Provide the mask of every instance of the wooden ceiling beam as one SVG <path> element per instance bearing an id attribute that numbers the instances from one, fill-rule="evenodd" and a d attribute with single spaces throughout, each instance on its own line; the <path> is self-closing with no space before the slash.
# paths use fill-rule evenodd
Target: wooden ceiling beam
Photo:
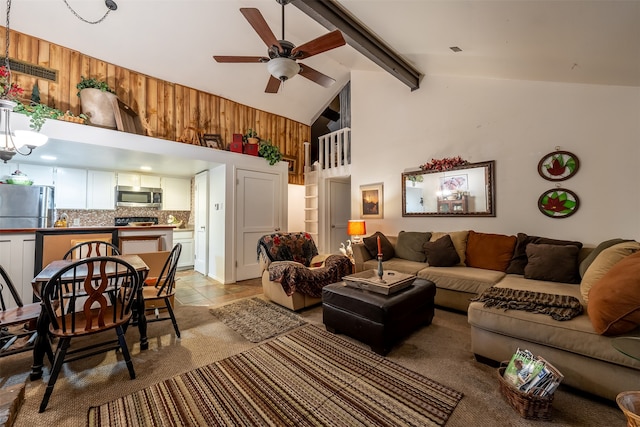
<path id="1" fill-rule="evenodd" d="M 412 91 L 418 89 L 422 73 L 410 64 L 389 46 L 360 23 L 334 0 L 292 0 L 291 3 L 306 14 L 329 30 L 337 29 L 342 32 L 348 44 L 408 86 Z"/>

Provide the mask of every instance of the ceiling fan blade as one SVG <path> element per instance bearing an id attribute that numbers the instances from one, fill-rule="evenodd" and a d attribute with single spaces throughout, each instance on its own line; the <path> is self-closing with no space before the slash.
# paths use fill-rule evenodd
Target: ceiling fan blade
<path id="1" fill-rule="evenodd" d="M 341 46 L 347 44 L 342 34 L 339 30 L 336 30 L 296 47 L 292 51 L 292 55 L 297 59 L 303 59 Z"/>
<path id="2" fill-rule="evenodd" d="M 331 86 L 335 81 L 334 79 L 326 75 L 303 64 L 299 63 L 300 67 L 301 67 L 299 73 L 302 76 L 308 79 L 325 87 Z"/>
<path id="3" fill-rule="evenodd" d="M 281 81 L 273 76 L 270 76 L 268 83 L 265 90 L 265 93 L 277 93 L 279 89 L 281 82 Z"/>
<path id="4" fill-rule="evenodd" d="M 254 29 L 269 48 L 276 46 L 279 52 L 282 52 L 283 50 L 278 40 L 275 36 L 262 15 L 257 8 L 240 8 L 240 11 Z"/>
<path id="5" fill-rule="evenodd" d="M 213 56 L 216 62 L 223 63 L 265 63 L 269 61 L 269 58 L 257 56 Z"/>

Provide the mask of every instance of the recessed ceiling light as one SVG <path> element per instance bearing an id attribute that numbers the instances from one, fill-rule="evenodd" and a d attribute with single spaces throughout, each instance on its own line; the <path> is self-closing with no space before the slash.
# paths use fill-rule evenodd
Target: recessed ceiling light
<path id="1" fill-rule="evenodd" d="M 49 155 L 43 155 L 39 157 L 41 158 L 41 159 L 50 161 L 57 160 L 57 157 Z"/>
<path id="2" fill-rule="evenodd" d="M 149 166 L 142 166 L 141 165 L 140 170 L 146 171 L 150 171 L 153 169 Z"/>
<path id="3" fill-rule="evenodd" d="M 449 48 L 452 50 L 452 51 L 458 53 L 456 52 L 460 52 L 463 50 L 459 47 L 457 46 L 453 46 Z"/>

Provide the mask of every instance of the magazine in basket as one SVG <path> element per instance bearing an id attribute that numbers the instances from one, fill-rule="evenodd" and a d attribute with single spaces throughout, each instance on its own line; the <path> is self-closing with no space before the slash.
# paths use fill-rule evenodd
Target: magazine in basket
<path id="1" fill-rule="evenodd" d="M 558 386 L 564 377 L 553 365 L 540 356 L 534 356 L 529 350 L 523 350 L 518 348 L 509 362 L 504 372 L 503 377 L 508 383 L 516 389 L 528 394 L 544 396 L 552 394 Z"/>
<path id="2" fill-rule="evenodd" d="M 344 282 L 348 286 L 366 290 L 386 295 L 389 295 L 411 286 L 417 276 L 390 270 L 383 271 L 382 281 L 378 276 L 377 270 L 371 269 L 343 277 Z"/>

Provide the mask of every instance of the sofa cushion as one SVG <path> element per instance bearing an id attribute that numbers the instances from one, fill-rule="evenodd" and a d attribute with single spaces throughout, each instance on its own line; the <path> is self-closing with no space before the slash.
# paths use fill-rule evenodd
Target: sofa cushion
<path id="1" fill-rule="evenodd" d="M 469 230 L 463 230 L 462 231 L 444 232 L 433 232 L 429 241 L 433 242 L 437 240 L 446 234 L 450 236 L 454 246 L 460 258 L 459 265 L 465 266 L 465 258 L 466 248 Z"/>
<path id="2" fill-rule="evenodd" d="M 468 236 L 466 248 L 466 266 L 499 271 L 506 271 L 512 257 L 516 242 L 516 236 L 510 236 L 498 234 L 484 233 L 480 233 L 470 230 Z"/>
<path id="3" fill-rule="evenodd" d="M 593 285 L 599 281 L 613 266 L 626 257 L 640 250 L 640 243 L 633 241 L 628 241 L 616 244 L 601 251 L 597 257 L 591 263 L 583 275 L 580 285 L 580 290 L 584 301 L 588 303 L 588 298 L 589 292 Z"/>
<path id="4" fill-rule="evenodd" d="M 437 267 L 429 266 L 417 272 L 417 276 L 435 282 L 438 289 L 444 289 L 466 293 L 474 294 L 478 294 L 499 282 L 505 277 L 505 273 L 493 270 L 480 269 L 471 267 L 460 266 L 448 267 Z"/>
<path id="5" fill-rule="evenodd" d="M 506 271 L 509 274 L 524 274 L 524 269 L 527 263 L 527 259 L 526 248 L 528 244 L 541 244 L 564 245 L 576 245 L 579 249 L 583 247 L 581 242 L 564 240 L 560 240 L 536 236 L 529 236 L 524 233 L 517 233 L 517 240 L 513 255 L 509 265 Z"/>
<path id="6" fill-rule="evenodd" d="M 579 273 L 582 278 L 591 264 L 602 251 L 610 247 L 618 244 L 623 242 L 632 241 L 627 239 L 615 238 L 602 242 L 580 262 L 579 267 Z"/>
<path id="7" fill-rule="evenodd" d="M 426 255 L 427 261 L 430 266 L 449 267 L 454 266 L 460 263 L 460 258 L 451 238 L 447 233 L 435 241 L 427 242 L 423 244 L 423 250 Z"/>
<path id="8" fill-rule="evenodd" d="M 616 335 L 632 331 L 640 324 L 640 251 L 626 257 L 613 266 L 599 281 L 594 284 L 589 293 L 588 310 L 589 317 L 596 332 L 603 335 Z"/>
<path id="9" fill-rule="evenodd" d="M 524 277 L 530 279 L 567 283 L 578 283 L 579 279 L 578 272 L 578 258 L 579 248 L 575 245 L 567 245 L 563 246 L 550 244 L 529 244 L 526 249 L 527 259 L 528 260 L 524 270 Z"/>
<path id="10" fill-rule="evenodd" d="M 387 261 L 395 256 L 395 251 L 393 246 L 384 234 L 379 231 L 368 237 L 363 238 L 363 242 L 368 251 L 372 257 L 377 259 L 378 249 L 377 238 L 380 237 L 381 248 L 382 252 L 382 260 Z"/>
<path id="11" fill-rule="evenodd" d="M 423 244 L 429 241 L 431 234 L 430 232 L 410 232 L 400 231 L 398 235 L 397 242 L 395 246 L 395 255 L 396 257 L 412 261 L 421 262 L 425 262 L 426 256 L 423 250 Z"/>

